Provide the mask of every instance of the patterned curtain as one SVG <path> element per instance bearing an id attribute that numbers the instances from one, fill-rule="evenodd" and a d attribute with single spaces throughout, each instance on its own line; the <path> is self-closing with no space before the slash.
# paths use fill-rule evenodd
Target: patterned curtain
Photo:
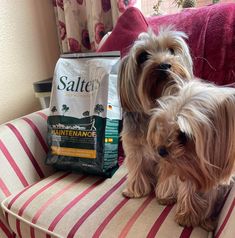
<path id="1" fill-rule="evenodd" d="M 53 0 L 53 4 L 57 23 L 58 31 L 58 36 L 60 45 L 61 53 L 72 52 L 85 52 L 96 51 L 101 40 L 106 33 L 112 30 L 118 18 L 128 7 L 133 6 L 138 6 L 140 0 Z"/>

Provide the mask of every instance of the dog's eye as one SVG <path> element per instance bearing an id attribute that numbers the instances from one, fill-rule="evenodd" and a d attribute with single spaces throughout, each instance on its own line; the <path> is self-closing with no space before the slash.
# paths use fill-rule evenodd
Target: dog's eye
<path id="1" fill-rule="evenodd" d="M 169 48 L 169 50 L 170 54 L 175 55 L 175 52 L 173 48 Z"/>
<path id="2" fill-rule="evenodd" d="M 164 158 L 165 156 L 166 158 L 169 154 L 165 146 L 159 146 L 157 149 L 159 155 Z"/>
<path id="3" fill-rule="evenodd" d="M 150 54 L 148 52 L 144 51 L 142 53 L 141 52 L 137 58 L 137 62 L 139 66 L 140 65 L 142 64 L 149 59 Z"/>
<path id="4" fill-rule="evenodd" d="M 188 139 L 185 133 L 180 131 L 178 135 L 178 141 L 179 141 L 181 145 L 185 145 L 187 143 Z"/>

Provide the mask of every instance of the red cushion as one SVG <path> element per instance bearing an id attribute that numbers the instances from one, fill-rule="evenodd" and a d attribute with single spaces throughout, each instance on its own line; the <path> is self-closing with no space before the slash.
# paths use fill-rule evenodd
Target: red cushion
<path id="1" fill-rule="evenodd" d="M 118 20 L 116 25 L 111 34 L 105 42 L 103 46 L 98 50 L 99 52 L 112 51 L 121 51 L 122 56 L 127 53 L 129 48 L 133 43 L 141 32 L 147 31 L 148 25 L 148 24 L 145 19 L 141 12 L 136 8 L 132 7 L 129 7 Z"/>

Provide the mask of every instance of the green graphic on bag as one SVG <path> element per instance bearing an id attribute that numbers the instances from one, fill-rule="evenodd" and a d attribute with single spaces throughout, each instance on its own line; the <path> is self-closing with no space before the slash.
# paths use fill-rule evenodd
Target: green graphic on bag
<path id="1" fill-rule="evenodd" d="M 111 177 L 118 167 L 118 148 L 121 116 L 122 114 L 117 89 L 117 73 L 119 62 L 119 53 L 115 52 L 92 54 L 78 54 L 66 55 L 60 58 L 56 65 L 53 82 L 50 109 L 51 113 L 48 119 L 48 136 L 49 152 L 47 156 L 46 163 L 60 169 L 67 170 L 75 170 L 103 176 L 107 177 Z"/>

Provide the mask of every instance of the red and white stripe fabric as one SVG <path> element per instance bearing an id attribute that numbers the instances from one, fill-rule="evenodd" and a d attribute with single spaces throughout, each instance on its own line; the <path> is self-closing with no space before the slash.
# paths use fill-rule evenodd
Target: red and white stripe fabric
<path id="1" fill-rule="evenodd" d="M 104 179 L 97 177 L 61 172 L 59 172 L 39 182 L 17 194 L 6 199 L 2 204 L 3 209 L 10 225 L 19 238 L 23 237 L 38 238 L 63 237 L 71 238 L 73 237 L 86 238 L 91 237 L 95 238 L 102 237 L 117 237 L 121 238 L 128 237 L 146 237 L 150 238 L 154 237 L 163 238 L 169 237 L 180 238 L 207 238 L 209 233 L 200 228 L 191 229 L 178 226 L 174 221 L 175 206 L 162 206 L 158 205 L 153 195 L 139 199 L 128 199 L 123 197 L 120 192 L 125 188 L 127 170 L 122 165 L 111 179 Z"/>
<path id="2" fill-rule="evenodd" d="M 235 236 L 235 187 L 234 185 L 228 196 L 219 217 L 218 224 L 217 228 L 215 232 L 215 238 L 234 238 Z"/>
<path id="3" fill-rule="evenodd" d="M 0 125 L 0 169 L 1 167 L 0 176 L 0 202 L 7 197 L 20 191 L 24 188 L 50 175 L 53 171 L 52 169 L 44 164 L 46 154 L 48 150 L 48 147 L 46 143 L 47 126 L 46 122 L 47 118 L 48 110 L 43 110 L 12 121 L 6 124 Z M 2 212 L 0 212 L 0 237 L 10 237 L 10 231 L 2 216 Z"/>
<path id="4" fill-rule="evenodd" d="M 46 119 L 48 110 L 38 112 L 28 115 L 0 126 L 0 166 L 1 170 L 0 177 L 0 201 L 12 194 L 46 177 L 52 173 L 52 169 L 48 166 L 45 165 L 45 158 L 48 148 L 46 141 L 47 128 Z"/>
<path id="5" fill-rule="evenodd" d="M 5 219 L 4 218 L 3 213 L 2 215 L 2 210 L 0 210 L 0 237 L 3 238 L 14 238 L 15 236 L 13 232 L 9 226 L 8 225 Z"/>

